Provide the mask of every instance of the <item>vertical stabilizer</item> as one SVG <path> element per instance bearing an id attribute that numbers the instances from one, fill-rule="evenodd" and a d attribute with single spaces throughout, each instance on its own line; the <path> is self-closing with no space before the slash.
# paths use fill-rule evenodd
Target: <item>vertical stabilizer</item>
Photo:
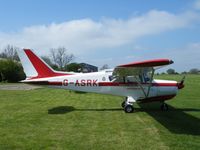
<path id="1" fill-rule="evenodd" d="M 57 72 L 55 71 L 47 64 L 40 58 L 35 54 L 34 53 L 32 50 L 28 49 L 24 49 L 22 50 L 18 50 L 18 54 L 25 72 L 27 78 L 39 78 L 52 77 L 65 75 L 69 75 L 68 73 L 62 72 Z"/>

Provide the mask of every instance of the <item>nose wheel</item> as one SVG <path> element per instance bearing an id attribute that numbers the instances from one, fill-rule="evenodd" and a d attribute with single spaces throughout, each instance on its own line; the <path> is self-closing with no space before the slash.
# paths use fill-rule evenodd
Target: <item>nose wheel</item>
<path id="1" fill-rule="evenodd" d="M 167 111 L 169 108 L 167 104 L 163 102 L 160 107 L 161 110 L 163 111 Z"/>
<path id="2" fill-rule="evenodd" d="M 129 105 L 131 104 L 127 105 L 124 107 L 124 111 L 127 113 L 131 113 L 135 110 L 134 109 L 133 105 Z"/>
<path id="3" fill-rule="evenodd" d="M 129 98 L 131 97 L 126 97 L 126 98 L 121 104 L 122 107 L 126 113 L 132 113 L 134 111 L 133 102 L 134 102 L 133 99 Z"/>

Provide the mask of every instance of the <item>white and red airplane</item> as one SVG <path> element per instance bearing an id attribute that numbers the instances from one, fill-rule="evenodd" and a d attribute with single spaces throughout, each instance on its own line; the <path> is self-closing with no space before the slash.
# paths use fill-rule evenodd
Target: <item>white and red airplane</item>
<path id="1" fill-rule="evenodd" d="M 23 68 L 26 75 L 26 79 L 20 82 L 26 83 L 42 85 L 47 85 L 54 88 L 61 88 L 78 91 L 99 93 L 106 94 L 116 95 L 125 97 L 125 99 L 122 103 L 123 108 L 126 113 L 130 113 L 134 111 L 133 103 L 138 102 L 142 103 L 147 102 L 157 101 L 161 102 L 161 110 L 168 110 L 168 106 L 164 101 L 172 98 L 177 95 L 178 90 L 184 87 L 183 80 L 179 83 L 175 81 L 165 80 L 161 80 L 153 79 L 154 71 L 162 66 L 168 65 L 173 63 L 173 61 L 166 59 L 158 59 L 139 62 L 135 62 L 118 66 L 113 69 L 108 69 L 98 72 L 87 73 L 83 73 L 65 72 L 55 71 L 47 64 L 44 61 L 34 54 L 32 50 L 28 49 L 24 49 L 18 51 L 19 56 L 22 63 Z"/>

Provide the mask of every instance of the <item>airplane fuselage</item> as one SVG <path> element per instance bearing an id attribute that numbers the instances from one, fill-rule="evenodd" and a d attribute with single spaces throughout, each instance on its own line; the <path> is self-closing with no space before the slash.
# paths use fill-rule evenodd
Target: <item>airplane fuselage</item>
<path id="1" fill-rule="evenodd" d="M 140 86 L 137 82 L 129 82 L 125 81 L 121 82 L 117 81 L 111 81 L 112 71 L 104 71 L 89 73 L 77 73 L 77 74 L 61 76 L 48 78 L 42 78 L 42 81 L 47 81 L 45 85 L 47 85 L 50 87 L 57 88 L 61 88 L 76 91 L 91 92 L 104 94 L 108 94 L 127 97 L 129 97 L 127 96 L 133 97 L 134 101 L 141 100 L 153 97 L 155 98 L 159 97 L 162 101 L 162 97 L 165 101 L 169 96 L 170 98 L 176 95 L 178 90 L 177 83 L 176 81 L 162 80 L 158 80 L 154 79 L 151 83 L 143 83 L 142 82 Z M 38 78 L 35 82 L 33 78 L 31 83 L 35 84 L 39 83 L 40 85 L 41 83 Z M 148 91 L 148 97 L 145 97 L 144 91 L 146 94 Z M 142 86 L 143 90 L 141 90 L 141 86 Z M 25 82 L 28 81 L 27 79 Z"/>

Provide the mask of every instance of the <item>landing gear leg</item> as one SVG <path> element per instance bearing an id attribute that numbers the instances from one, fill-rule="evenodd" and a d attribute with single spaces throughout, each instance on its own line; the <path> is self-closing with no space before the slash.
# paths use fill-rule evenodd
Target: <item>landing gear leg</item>
<path id="1" fill-rule="evenodd" d="M 167 111 L 169 108 L 167 104 L 163 102 L 162 103 L 160 107 L 162 111 Z"/>
<path id="2" fill-rule="evenodd" d="M 123 101 L 121 104 L 122 108 L 124 108 L 126 103 L 126 101 Z"/>

